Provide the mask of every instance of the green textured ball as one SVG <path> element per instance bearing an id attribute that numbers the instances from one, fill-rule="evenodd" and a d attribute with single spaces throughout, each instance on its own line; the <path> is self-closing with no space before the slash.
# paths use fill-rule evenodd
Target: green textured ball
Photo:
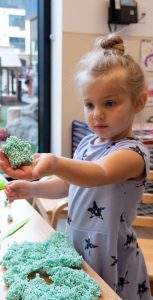
<path id="1" fill-rule="evenodd" d="M 31 165 L 33 162 L 32 154 L 32 149 L 31 144 L 26 141 L 24 141 L 20 139 L 15 136 L 9 136 L 11 137 L 7 138 L 6 142 L 2 147 L 2 149 L 5 154 L 8 158 L 11 166 L 14 170 L 15 169 L 21 166 L 26 165 Z"/>

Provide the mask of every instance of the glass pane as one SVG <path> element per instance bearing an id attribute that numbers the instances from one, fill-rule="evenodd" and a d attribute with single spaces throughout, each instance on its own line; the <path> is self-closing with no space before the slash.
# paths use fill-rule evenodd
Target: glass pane
<path id="1" fill-rule="evenodd" d="M 38 152 L 38 22 L 37 15 L 38 0 L 0 0 L 0 16 L 1 24 L 3 24 L 0 29 L 0 143 L 5 142 L 7 136 L 14 135 L 31 143 L 34 152 Z"/>
<path id="2" fill-rule="evenodd" d="M 13 15 L 9 15 L 9 26 L 12 27 L 10 26 L 14 27 L 18 27 L 22 30 L 26 29 L 25 28 L 25 16 Z"/>

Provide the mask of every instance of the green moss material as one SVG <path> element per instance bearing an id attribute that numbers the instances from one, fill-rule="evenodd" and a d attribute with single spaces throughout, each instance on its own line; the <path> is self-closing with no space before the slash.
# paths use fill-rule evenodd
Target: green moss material
<path id="1" fill-rule="evenodd" d="M 26 141 L 24 141 L 20 139 L 15 136 L 10 136 L 2 147 L 2 149 L 6 156 L 8 157 L 11 167 L 15 169 L 21 166 L 26 165 L 31 165 L 33 162 L 32 154 L 32 149 L 31 144 Z"/>
<path id="2" fill-rule="evenodd" d="M 55 300 L 97 300 L 101 294 L 101 290 L 97 283 L 92 280 L 83 270 L 74 270 L 67 267 L 54 267 L 52 270 L 53 275 L 49 277 L 51 278 L 53 284 L 47 285 L 44 279 L 37 274 L 33 280 L 23 280 L 19 279 L 17 282 L 12 285 L 9 291 L 6 299 L 9 300 L 50 300 L 48 299 Z"/>
<path id="3" fill-rule="evenodd" d="M 25 242 L 21 243 L 13 243 L 6 253 L 3 257 L 2 264 L 7 270 L 4 276 L 4 280 L 9 289 L 6 298 L 8 300 L 46 300 L 50 299 L 55 300 L 97 300 L 101 294 L 101 290 L 98 284 L 86 273 L 81 268 L 83 264 L 83 259 L 72 246 L 67 236 L 60 232 L 55 232 L 49 239 L 44 242 L 40 243 Z M 44 278 L 40 277 L 44 274 L 51 280 L 51 284 L 47 284 Z M 30 280 L 28 275 L 36 273 L 35 278 Z"/>

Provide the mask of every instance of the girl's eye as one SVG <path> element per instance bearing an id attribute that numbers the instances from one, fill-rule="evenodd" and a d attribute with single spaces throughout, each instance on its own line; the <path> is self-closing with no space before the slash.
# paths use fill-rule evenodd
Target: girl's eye
<path id="1" fill-rule="evenodd" d="M 112 107 L 116 105 L 116 101 L 112 100 L 107 100 L 104 105 L 107 107 Z"/>
<path id="2" fill-rule="evenodd" d="M 94 107 L 94 105 L 93 104 L 89 102 L 90 103 L 85 103 L 85 107 L 89 109 L 93 109 Z"/>

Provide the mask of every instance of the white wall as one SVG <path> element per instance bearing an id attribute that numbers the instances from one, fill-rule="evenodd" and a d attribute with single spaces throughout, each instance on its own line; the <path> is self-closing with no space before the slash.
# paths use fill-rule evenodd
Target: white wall
<path id="1" fill-rule="evenodd" d="M 63 0 L 63 31 L 68 32 L 92 33 L 108 34 L 108 28 L 107 24 L 108 18 L 108 10 L 109 0 Z M 146 22 L 144 25 L 143 23 L 131 24 L 129 26 L 125 26 L 124 34 L 132 36 L 141 36 L 146 35 L 151 36 L 153 33 L 152 28 L 153 20 L 152 22 L 153 16 L 153 0 L 137 0 L 138 8 L 145 7 L 146 9 Z M 120 31 L 123 27 L 123 26 L 118 26 Z"/>
<path id="2" fill-rule="evenodd" d="M 63 0 L 63 31 L 66 32 L 92 33 L 105 33 L 108 31 L 107 24 L 107 22 L 108 0 Z"/>

